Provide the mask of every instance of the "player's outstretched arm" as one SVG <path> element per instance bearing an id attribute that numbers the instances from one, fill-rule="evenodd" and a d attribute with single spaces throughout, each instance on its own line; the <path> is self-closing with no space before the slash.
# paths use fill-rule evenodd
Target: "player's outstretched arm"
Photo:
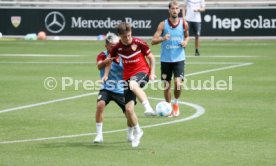
<path id="1" fill-rule="evenodd" d="M 111 64 L 114 59 L 114 57 L 113 59 L 110 55 L 105 59 L 107 60 L 105 64 L 105 70 L 104 75 L 102 79 L 103 82 L 107 81 L 111 66 Z"/>
<path id="2" fill-rule="evenodd" d="M 111 66 L 111 62 L 110 64 L 108 64 L 105 66 L 105 70 L 104 75 L 102 79 L 103 82 L 107 81 L 110 70 Z"/>
<path id="3" fill-rule="evenodd" d="M 107 57 L 107 58 L 103 60 L 98 62 L 97 65 L 98 69 L 100 70 L 106 66 L 107 64 L 111 64 L 111 63 L 113 60 L 113 58 Z"/>

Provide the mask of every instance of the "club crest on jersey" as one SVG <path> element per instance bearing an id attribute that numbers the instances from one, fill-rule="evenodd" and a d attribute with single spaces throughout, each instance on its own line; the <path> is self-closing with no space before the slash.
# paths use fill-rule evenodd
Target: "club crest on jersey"
<path id="1" fill-rule="evenodd" d="M 11 22 L 14 28 L 16 28 L 20 25 L 21 21 L 21 16 L 12 16 L 11 18 Z"/>
<path id="2" fill-rule="evenodd" d="M 136 51 L 136 50 L 138 46 L 136 44 L 132 44 L 131 47 L 132 50 L 135 51 Z"/>

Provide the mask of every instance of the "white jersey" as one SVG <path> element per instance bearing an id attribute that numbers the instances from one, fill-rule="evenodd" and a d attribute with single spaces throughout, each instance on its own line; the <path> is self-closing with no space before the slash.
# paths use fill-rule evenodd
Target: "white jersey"
<path id="1" fill-rule="evenodd" d="M 200 8 L 205 8 L 205 0 L 184 0 L 184 2 L 186 5 L 186 20 L 190 22 L 201 22 L 201 14 L 202 13 L 198 12 L 193 11 Z"/>

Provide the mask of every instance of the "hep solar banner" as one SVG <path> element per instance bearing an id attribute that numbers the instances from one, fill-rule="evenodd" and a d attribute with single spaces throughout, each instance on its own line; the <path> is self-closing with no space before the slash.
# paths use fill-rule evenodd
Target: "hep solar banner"
<path id="1" fill-rule="evenodd" d="M 122 21 L 130 23 L 133 28 L 133 32 L 134 36 L 153 36 L 160 21 L 165 20 L 168 16 L 168 9 L 30 9 L 10 9 L 0 8 L 0 32 L 4 35 L 25 35 L 29 33 L 36 33 L 40 31 L 45 31 L 48 35 L 57 36 L 96 36 L 109 32 L 116 32 L 116 26 Z M 260 9 L 207 9 L 206 12 L 202 13 L 202 36 L 276 36 L 276 8 Z"/>
<path id="2" fill-rule="evenodd" d="M 276 8 L 269 8 L 265 9 L 214 9 L 206 10 L 202 15 L 202 32 L 203 36 L 276 36 Z"/>

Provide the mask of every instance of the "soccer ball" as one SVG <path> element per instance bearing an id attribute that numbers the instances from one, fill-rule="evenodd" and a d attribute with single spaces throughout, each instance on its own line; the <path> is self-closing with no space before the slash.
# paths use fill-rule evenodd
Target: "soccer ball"
<path id="1" fill-rule="evenodd" d="M 46 33 L 42 31 L 40 31 L 37 36 L 39 40 L 45 40 L 46 38 Z"/>
<path id="2" fill-rule="evenodd" d="M 172 111 L 172 109 L 171 104 L 165 101 L 163 101 L 159 102 L 156 106 L 156 113 L 157 115 L 166 117 L 170 115 Z"/>

